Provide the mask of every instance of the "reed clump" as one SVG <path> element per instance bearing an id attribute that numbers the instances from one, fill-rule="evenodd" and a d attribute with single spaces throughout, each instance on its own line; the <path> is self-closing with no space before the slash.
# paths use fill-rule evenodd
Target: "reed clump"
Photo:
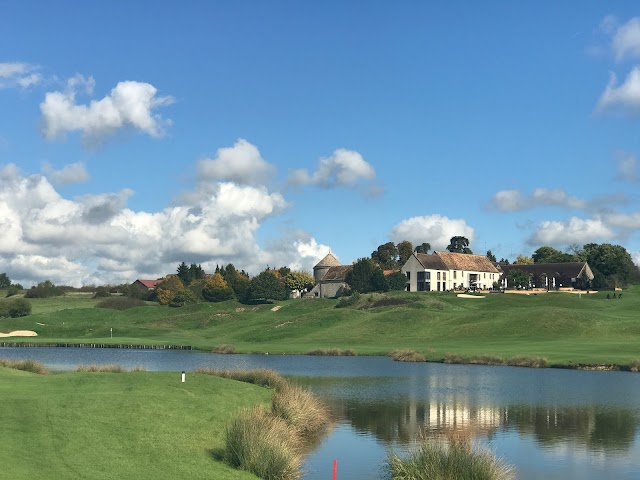
<path id="1" fill-rule="evenodd" d="M 426 362 L 427 360 L 424 354 L 423 354 L 415 350 L 404 349 L 406 350 L 395 350 L 389 353 L 389 355 L 394 361 L 405 362 Z"/>
<path id="2" fill-rule="evenodd" d="M 327 407 L 311 392 L 303 388 L 296 386 L 287 385 L 275 393 L 272 400 L 272 413 L 276 416 L 285 420 L 290 427 L 299 435 L 303 437 L 307 437 L 321 433 L 327 428 L 330 422 L 330 415 Z"/>
<path id="3" fill-rule="evenodd" d="M 105 373 L 122 373 L 126 371 L 122 366 L 114 364 L 106 365 L 101 365 L 94 364 L 90 365 L 80 365 L 76 368 L 75 372 L 80 372 Z"/>
<path id="4" fill-rule="evenodd" d="M 640 372 L 640 360 L 633 360 L 629 365 L 629 370 L 632 372 Z"/>
<path id="5" fill-rule="evenodd" d="M 315 349 L 310 351 L 306 353 L 306 355 L 319 356 L 357 356 L 357 352 L 353 350 L 349 349 L 341 349 L 333 348 L 331 349 Z"/>
<path id="6" fill-rule="evenodd" d="M 195 373 L 206 374 L 240 381 L 278 390 L 287 385 L 287 381 L 280 375 L 273 370 L 265 369 L 241 370 L 230 370 L 210 368 L 201 368 L 194 370 Z"/>
<path id="7" fill-rule="evenodd" d="M 248 471 L 265 480 L 293 480 L 301 477 L 301 471 L 302 459 L 300 446 L 300 440 L 285 420 L 272 414 L 261 407 L 255 407 L 245 411 L 230 422 L 226 429 L 225 448 L 225 460 L 232 466 Z"/>
<path id="8" fill-rule="evenodd" d="M 225 354 L 237 354 L 235 345 L 221 344 L 213 348 L 212 353 Z"/>
<path id="9" fill-rule="evenodd" d="M 487 355 L 469 356 L 458 354 L 446 354 L 444 357 L 444 363 L 455 364 L 474 364 L 500 366 L 511 366 L 535 368 L 545 368 L 549 366 L 549 363 L 547 359 L 543 357 L 533 357 L 522 355 L 504 358 L 494 355 Z"/>
<path id="10" fill-rule="evenodd" d="M 442 480 L 463 479 L 486 480 L 510 480 L 515 478 L 515 473 L 513 467 L 505 463 L 488 450 L 473 446 L 469 438 L 459 437 L 446 440 L 428 439 L 424 438 L 420 440 L 415 450 L 406 457 L 400 457 L 394 451 L 390 455 L 388 461 L 391 480 Z"/>
<path id="11" fill-rule="evenodd" d="M 48 374 L 49 370 L 41 363 L 37 361 L 31 359 L 23 360 L 16 360 L 0 359 L 0 366 L 3 367 L 44 375 Z"/>

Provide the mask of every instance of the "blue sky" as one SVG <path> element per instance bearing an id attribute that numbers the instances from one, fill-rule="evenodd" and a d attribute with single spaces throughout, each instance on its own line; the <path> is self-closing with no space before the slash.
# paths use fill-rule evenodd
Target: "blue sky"
<path id="1" fill-rule="evenodd" d="M 570 244 L 621 243 L 640 261 L 639 135 L 640 91 L 640 14 L 634 2 L 232 2 L 0 2 L 0 270 L 28 285 L 46 279 L 73 285 L 126 281 L 173 272 L 180 261 L 202 263 L 206 270 L 228 261 L 255 274 L 268 265 L 309 269 L 330 249 L 344 264 L 371 253 L 381 242 L 407 240 L 443 249 L 452 235 L 468 236 L 474 253 L 492 252 L 512 260 L 545 244 L 563 250 Z"/>

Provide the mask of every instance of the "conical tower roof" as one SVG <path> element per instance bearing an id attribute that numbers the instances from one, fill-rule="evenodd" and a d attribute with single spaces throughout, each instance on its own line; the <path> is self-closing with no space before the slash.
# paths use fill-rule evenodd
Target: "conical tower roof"
<path id="1" fill-rule="evenodd" d="M 341 264 L 337 259 L 337 258 L 330 253 L 328 253 L 319 263 L 314 266 L 314 268 L 338 266 L 341 266 Z"/>

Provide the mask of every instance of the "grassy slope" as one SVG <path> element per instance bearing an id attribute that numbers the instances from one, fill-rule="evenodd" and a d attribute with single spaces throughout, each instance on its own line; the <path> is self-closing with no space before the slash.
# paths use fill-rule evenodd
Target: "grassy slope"
<path id="1" fill-rule="evenodd" d="M 93 479 L 131 478 L 140 479 L 216 478 L 235 479 L 255 479 L 253 475 L 232 468 L 214 459 L 216 450 L 223 447 L 224 427 L 230 414 L 241 407 L 269 401 L 270 391 L 259 387 L 205 375 L 190 374 L 183 385 L 178 373 L 142 372 L 117 374 L 103 373 L 70 373 L 42 376 L 0 367 L 0 397 L 2 401 L 2 434 L 0 438 L 0 462 L 3 478 L 31 480 L 35 478 L 58 479 L 80 478 Z"/>
<path id="2" fill-rule="evenodd" d="M 626 364 L 640 356 L 640 286 L 624 291 L 622 299 L 606 300 L 606 293 L 579 296 L 567 293 L 554 293 L 535 295 L 489 295 L 483 299 L 461 299 L 450 293 L 421 294 L 400 292 L 389 295 L 408 301 L 407 305 L 359 309 L 353 308 L 335 309 L 336 300 L 293 300 L 281 303 L 281 310 L 271 311 L 272 305 L 244 306 L 233 302 L 194 305 L 177 309 L 156 306 L 144 307 L 123 312 L 93 308 L 92 299 L 33 300 L 34 314 L 26 318 L 0 320 L 0 331 L 34 329 L 41 336 L 25 341 L 83 341 L 110 342 L 109 329 L 113 326 L 113 343 L 150 343 L 183 344 L 206 349 L 222 343 L 234 344 L 240 352 L 301 353 L 317 348 L 351 348 L 362 354 L 384 354 L 394 349 L 406 348 L 426 351 L 431 359 L 440 359 L 447 353 L 545 356 L 553 363 L 611 363 Z M 65 300 L 69 309 L 62 310 Z"/>

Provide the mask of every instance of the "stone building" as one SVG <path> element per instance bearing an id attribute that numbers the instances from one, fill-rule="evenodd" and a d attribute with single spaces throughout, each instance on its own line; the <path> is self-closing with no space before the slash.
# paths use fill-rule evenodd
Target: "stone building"
<path id="1" fill-rule="evenodd" d="M 341 296 L 347 285 L 345 280 L 347 275 L 352 269 L 354 265 L 343 265 L 338 261 L 336 257 L 329 253 L 317 264 L 313 267 L 314 273 L 314 277 L 316 284 L 309 292 L 304 295 L 306 297 L 329 298 L 333 298 Z"/>

